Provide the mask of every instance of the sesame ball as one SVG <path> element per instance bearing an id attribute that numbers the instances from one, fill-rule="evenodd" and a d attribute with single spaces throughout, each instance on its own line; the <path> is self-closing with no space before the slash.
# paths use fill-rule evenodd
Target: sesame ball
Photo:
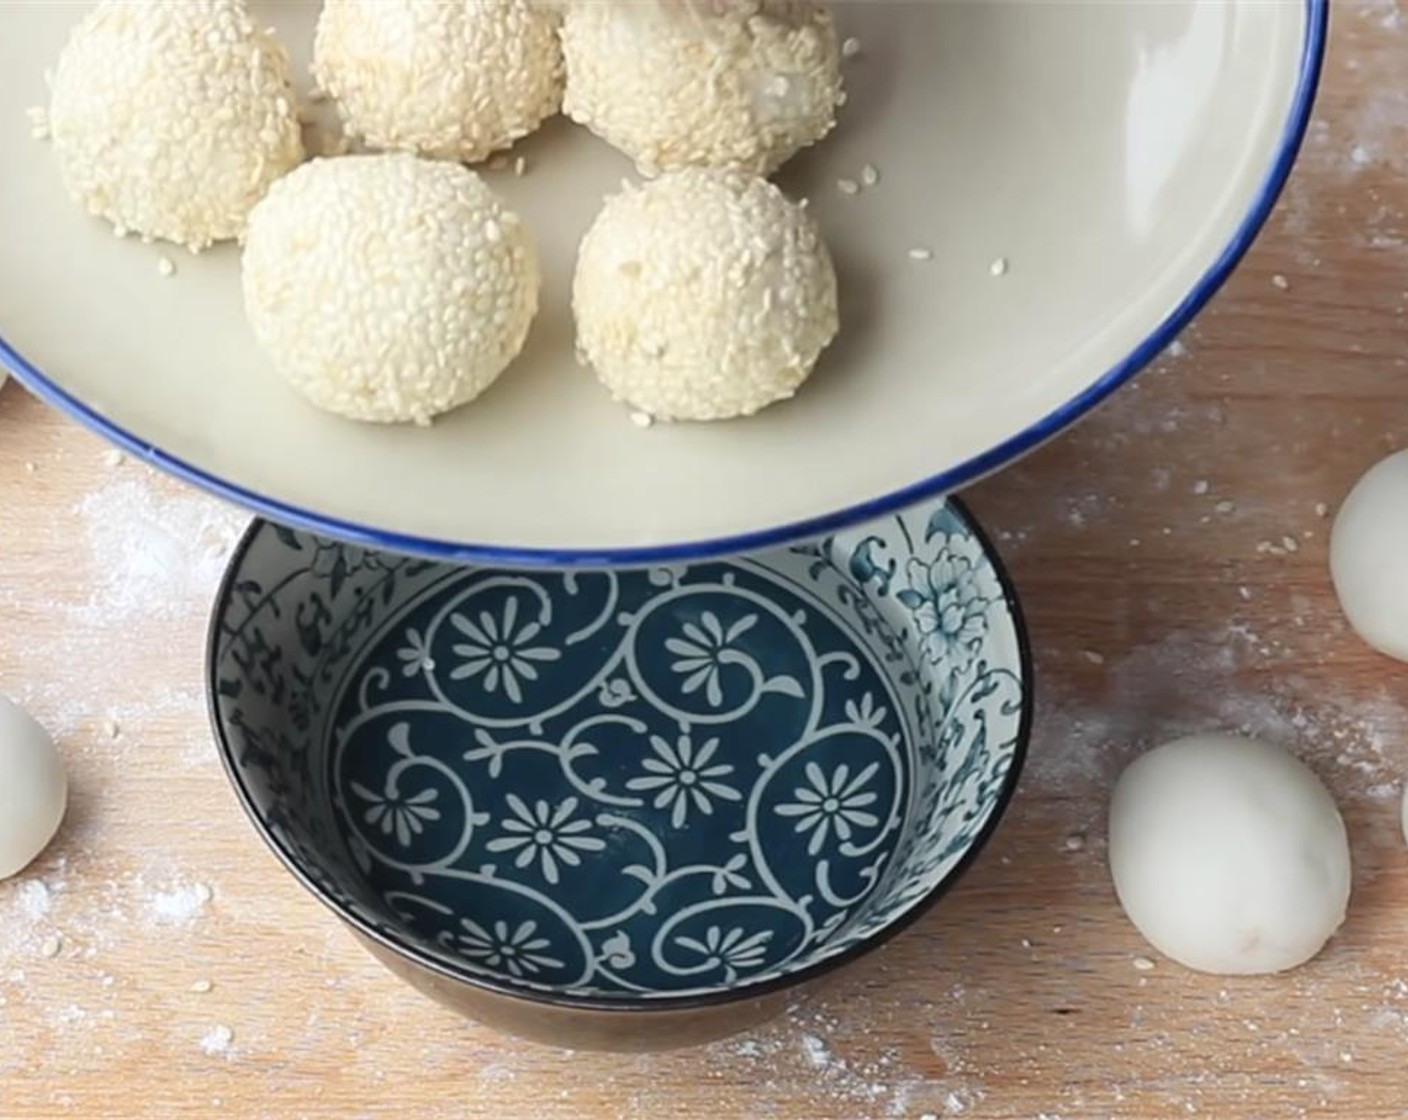
<path id="1" fill-rule="evenodd" d="M 690 166 L 724 167 L 768 175 L 803 147 L 816 143 L 834 127 L 836 109 L 842 102 L 839 38 L 831 15 L 823 5 L 805 0 L 568 0 L 561 34 L 568 76 L 563 111 L 632 158 L 644 175 Z"/>
<path id="2" fill-rule="evenodd" d="M 830 256 L 810 216 L 767 180 L 732 172 L 688 168 L 612 196 L 582 241 L 572 292 L 580 352 L 614 397 L 659 420 L 717 420 L 749 415 L 796 392 L 838 330 L 836 278 Z"/>
<path id="3" fill-rule="evenodd" d="M 527 0 L 326 0 L 316 32 L 314 74 L 321 87 L 336 100 L 348 133 L 374 148 L 410 151 L 432 157 L 477 162 L 532 132 L 560 107 L 564 76 L 556 13 Z"/>
<path id="4" fill-rule="evenodd" d="M 289 384 L 319 408 L 360 421 L 428 423 L 432 417 L 471 401 L 492 384 L 522 348 L 538 306 L 539 266 L 536 250 L 522 219 L 504 206 L 477 174 L 455 163 L 422 160 L 405 153 L 314 160 L 277 183 L 251 216 L 243 258 L 243 288 L 247 314 L 260 345 Z"/>
<path id="5" fill-rule="evenodd" d="M 119 231 L 175 242 L 196 251 L 243 234 L 249 212 L 276 179 L 303 161 L 304 155 L 287 54 L 273 36 L 253 23 L 242 0 L 103 0 L 75 29 L 62 52 L 53 77 L 49 126 L 63 181 L 71 195 L 91 213 L 111 222 Z"/>

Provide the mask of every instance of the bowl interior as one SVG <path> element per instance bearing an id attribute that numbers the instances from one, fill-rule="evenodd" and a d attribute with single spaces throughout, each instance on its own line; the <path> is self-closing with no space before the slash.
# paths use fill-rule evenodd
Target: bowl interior
<path id="1" fill-rule="evenodd" d="M 688 996 L 763 983 L 807 968 L 870 939 L 935 894 L 994 821 L 1014 779 L 1028 705 L 1020 626 L 992 559 L 956 505 L 887 521 L 868 534 L 728 561 L 637 570 L 523 574 L 389 557 L 258 524 L 239 553 L 217 612 L 212 665 L 217 725 L 243 798 L 276 847 L 345 915 L 423 960 L 510 989 L 612 1000 Z"/>
<path id="2" fill-rule="evenodd" d="M 858 508 L 919 484 L 935 495 L 1001 463 L 1061 426 L 1158 348 L 1211 289 L 1262 218 L 1308 106 L 1322 0 L 1124 3 L 886 0 L 836 4 L 842 30 L 862 43 L 845 74 L 850 97 L 836 133 L 785 168 L 783 187 L 808 198 L 839 264 L 843 334 L 797 399 L 744 422 L 637 429 L 575 361 L 568 292 L 577 244 L 607 193 L 632 172 L 623 158 L 562 119 L 522 144 L 529 172 L 487 171 L 535 232 L 545 265 L 542 311 L 524 355 L 483 399 L 424 430 L 357 425 L 318 414 L 287 390 L 255 347 L 243 318 L 235 248 L 180 260 L 176 278 L 158 274 L 158 248 L 116 239 L 67 200 L 48 146 L 33 140 L 23 110 L 46 101 L 44 78 L 82 6 L 45 0 L 8 0 L 0 61 L 0 353 L 49 398 L 83 405 L 87 419 L 281 521 L 339 536 L 362 533 L 400 552 L 460 545 L 500 563 L 504 550 L 528 550 L 535 558 L 641 560 L 645 549 L 737 549 L 735 539 L 825 518 L 875 515 Z M 280 30 L 304 74 L 316 2 L 254 0 L 254 9 Z M 870 163 L 880 180 L 854 197 L 836 189 Z M 933 250 L 932 260 L 911 260 L 912 247 Z"/>

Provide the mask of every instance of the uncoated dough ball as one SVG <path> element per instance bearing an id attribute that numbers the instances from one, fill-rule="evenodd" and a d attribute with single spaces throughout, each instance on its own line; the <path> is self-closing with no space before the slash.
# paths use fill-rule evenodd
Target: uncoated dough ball
<path id="1" fill-rule="evenodd" d="M 1400 451 L 1377 464 L 1358 481 L 1338 512 L 1332 530 L 1330 548 L 1331 574 L 1341 607 L 1356 632 L 1371 646 L 1390 657 L 1408 661 L 1408 451 Z"/>
<path id="2" fill-rule="evenodd" d="M 273 181 L 303 161 L 304 153 L 286 53 L 273 37 L 253 23 L 242 0 L 104 0 L 76 27 L 58 62 L 53 79 L 49 126 L 64 185 L 78 202 L 119 229 L 174 242 L 196 251 L 243 234 L 248 214 Z"/>
<path id="3" fill-rule="evenodd" d="M 14 703 L 0 694 L 0 880 L 21 872 L 43 851 L 58 830 L 66 808 L 67 781 L 64 769 L 52 739 L 36 721 Z"/>
<path id="4" fill-rule="evenodd" d="M 316 32 L 314 74 L 320 86 L 336 100 L 348 133 L 374 148 L 413 151 L 427 156 L 477 162 L 532 132 L 561 106 L 563 69 L 557 14 L 530 0 L 326 0 Z"/>
<path id="5" fill-rule="evenodd" d="M 1117 895 L 1130 920 L 1157 950 L 1192 969 L 1217 974 L 1263 974 L 1290 969 L 1312 958 L 1343 922 L 1351 886 L 1350 854 L 1344 825 L 1330 793 L 1306 766 L 1276 746 L 1228 735 L 1210 734 L 1181 739 L 1144 754 L 1123 771 L 1115 789 L 1110 809 L 1109 859 Z"/>
<path id="6" fill-rule="evenodd" d="M 632 158 L 644 175 L 689 166 L 725 167 L 768 175 L 803 147 L 816 143 L 834 127 L 836 108 L 843 102 L 838 35 L 826 6 L 806 0 L 567 0 L 562 39 L 568 78 L 563 111 Z"/>
<path id="7" fill-rule="evenodd" d="M 242 263 L 245 304 L 256 337 L 276 368 L 299 392 L 323 409 L 361 421 L 421 421 L 470 401 L 491 385 L 522 348 L 538 306 L 539 266 L 536 250 L 522 219 L 505 207 L 475 173 L 455 163 L 422 160 L 405 153 L 315 160 L 279 182 L 252 214 Z"/>
<path id="8" fill-rule="evenodd" d="M 579 352 L 615 397 L 660 420 L 715 420 L 747 415 L 796 392 L 838 330 L 836 278 L 828 252 L 809 214 L 766 180 L 736 173 L 688 168 L 611 197 L 581 243 L 573 290 Z"/>

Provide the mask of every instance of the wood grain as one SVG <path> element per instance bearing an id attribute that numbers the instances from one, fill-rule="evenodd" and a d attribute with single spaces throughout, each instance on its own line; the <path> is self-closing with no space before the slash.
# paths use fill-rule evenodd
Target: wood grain
<path id="1" fill-rule="evenodd" d="M 130 461 L 112 466 L 101 443 L 9 386 L 0 396 L 0 683 L 59 731 L 74 779 L 72 811 L 58 841 L 24 880 L 0 884 L 0 1116 L 463 1117 L 1163 1117 L 1400 1116 L 1408 1024 L 1408 862 L 1397 822 L 1399 781 L 1408 765 L 1408 668 L 1374 656 L 1345 630 L 1326 579 L 1326 517 L 1364 467 L 1408 441 L 1408 185 L 1408 36 L 1393 0 L 1339 5 L 1325 92 L 1299 171 L 1267 233 L 1233 281 L 1172 353 L 1083 425 L 968 496 L 1000 542 L 1025 601 L 1038 655 L 1039 715 L 1031 765 L 1003 830 L 961 887 L 918 927 L 760 1034 L 697 1051 L 640 1058 L 561 1053 L 514 1043 L 451 1017 L 392 980 L 274 863 L 240 815 L 211 749 L 200 692 L 204 618 L 237 516 Z M 1146 973 L 1131 963 L 1147 950 L 1121 916 L 1109 887 L 1101 835 L 1109 781 L 1133 751 L 1183 729 L 1245 726 L 1307 756 L 1340 798 L 1352 833 L 1357 880 L 1349 922 L 1324 955 L 1290 977 L 1220 982 L 1161 963 Z M 187 574 L 174 578 L 124 550 L 133 516 L 164 525 Z"/>

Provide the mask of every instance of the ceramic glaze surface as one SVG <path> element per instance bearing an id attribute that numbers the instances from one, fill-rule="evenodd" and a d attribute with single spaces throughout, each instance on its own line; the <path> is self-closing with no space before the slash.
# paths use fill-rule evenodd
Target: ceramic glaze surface
<path id="1" fill-rule="evenodd" d="M 258 350 L 243 319 L 236 248 L 226 245 L 198 259 L 175 253 L 176 277 L 158 273 L 159 248 L 117 238 L 65 198 L 50 149 L 32 138 L 23 110 L 46 101 L 43 77 L 82 6 L 41 0 L 10 0 L 0 36 L 0 353 L 28 385 L 161 464 L 290 524 L 395 550 L 483 561 L 592 566 L 736 552 L 826 533 L 954 488 L 1003 464 L 1076 418 L 1165 344 L 1224 278 L 1263 220 L 1290 164 L 1312 97 L 1326 9 L 1323 0 L 1163 0 L 1123 3 L 930 0 L 836 4 L 842 31 L 862 44 L 846 65 L 847 103 L 835 133 L 785 167 L 779 185 L 808 199 L 838 266 L 841 336 L 796 398 L 742 422 L 638 429 L 574 359 L 569 290 L 578 241 L 630 165 L 599 140 L 559 119 L 520 145 L 529 173 L 485 172 L 532 229 L 544 266 L 541 311 L 522 356 L 482 399 L 423 430 L 360 425 L 321 415 L 293 396 Z M 278 28 L 304 75 L 316 2 L 254 0 L 255 17 Z M 852 197 L 836 188 L 870 163 L 880 180 Z"/>
<path id="2" fill-rule="evenodd" d="M 214 636 L 216 717 L 240 792 L 277 847 L 343 914 L 420 958 L 504 988 L 601 1000 L 662 999 L 751 986 L 798 972 L 870 940 L 939 889 L 993 822 L 1015 778 L 1027 704 L 1019 628 L 991 557 L 954 504 L 888 521 L 863 534 L 726 562 L 609 572 L 521 574 L 444 566 L 368 553 L 262 525 L 238 557 Z"/>

